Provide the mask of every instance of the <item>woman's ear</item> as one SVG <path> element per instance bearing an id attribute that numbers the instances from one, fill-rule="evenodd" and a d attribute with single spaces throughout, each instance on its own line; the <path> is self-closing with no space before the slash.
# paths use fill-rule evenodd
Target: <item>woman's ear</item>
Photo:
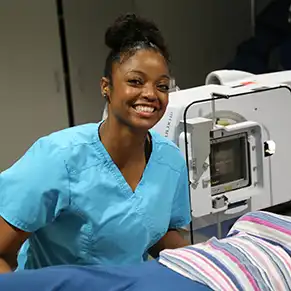
<path id="1" fill-rule="evenodd" d="M 108 78 L 104 77 L 102 77 L 100 83 L 101 93 L 103 97 L 104 97 L 107 102 L 110 102 L 110 82 Z"/>

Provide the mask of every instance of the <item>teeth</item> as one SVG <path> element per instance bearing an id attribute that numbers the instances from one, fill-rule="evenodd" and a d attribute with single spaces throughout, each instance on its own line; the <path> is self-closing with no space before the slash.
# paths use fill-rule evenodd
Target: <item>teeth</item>
<path id="1" fill-rule="evenodd" d="M 149 106 L 143 106 L 139 105 L 135 107 L 135 110 L 139 112 L 148 112 L 152 113 L 154 110 L 154 108 Z"/>

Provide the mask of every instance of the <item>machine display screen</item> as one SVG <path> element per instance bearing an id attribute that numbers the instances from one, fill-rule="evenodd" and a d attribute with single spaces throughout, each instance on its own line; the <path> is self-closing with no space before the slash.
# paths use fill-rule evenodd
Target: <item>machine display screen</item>
<path id="1" fill-rule="evenodd" d="M 249 161 L 247 145 L 247 134 L 241 134 L 238 136 L 229 136 L 224 138 L 220 138 L 213 141 L 211 145 L 210 163 L 211 185 L 212 187 L 219 186 L 223 186 L 223 189 L 217 189 L 216 193 L 220 193 L 229 190 L 233 190 L 236 188 L 240 188 L 244 186 L 249 183 Z"/>

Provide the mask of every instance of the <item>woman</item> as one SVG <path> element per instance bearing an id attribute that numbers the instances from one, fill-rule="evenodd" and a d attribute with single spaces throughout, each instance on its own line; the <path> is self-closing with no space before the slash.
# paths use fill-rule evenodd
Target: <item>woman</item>
<path id="1" fill-rule="evenodd" d="M 170 76 L 168 65 L 170 59 L 162 36 L 155 24 L 132 15 L 126 15 L 118 18 L 106 32 L 105 41 L 111 50 L 106 61 L 104 76 L 101 81 L 101 91 L 108 104 L 108 118 L 103 122 L 78 126 L 60 131 L 39 139 L 18 162 L 0 175 L 0 272 L 9 272 L 18 266 L 18 269 L 32 269 L 61 264 L 88 265 L 122 265 L 142 262 L 148 252 L 155 257 L 165 248 L 176 248 L 189 244 L 179 234 L 177 229 L 188 224 L 190 220 L 187 171 L 184 159 L 176 146 L 150 129 L 161 119 L 167 107 Z"/>

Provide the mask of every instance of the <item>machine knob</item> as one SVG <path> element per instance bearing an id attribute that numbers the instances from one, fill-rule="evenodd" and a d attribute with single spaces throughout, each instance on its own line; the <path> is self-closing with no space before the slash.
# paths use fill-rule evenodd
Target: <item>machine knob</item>
<path id="1" fill-rule="evenodd" d="M 270 140 L 265 142 L 264 143 L 264 153 L 265 157 L 267 157 L 271 156 L 275 153 L 276 149 L 276 145 L 274 141 Z"/>

